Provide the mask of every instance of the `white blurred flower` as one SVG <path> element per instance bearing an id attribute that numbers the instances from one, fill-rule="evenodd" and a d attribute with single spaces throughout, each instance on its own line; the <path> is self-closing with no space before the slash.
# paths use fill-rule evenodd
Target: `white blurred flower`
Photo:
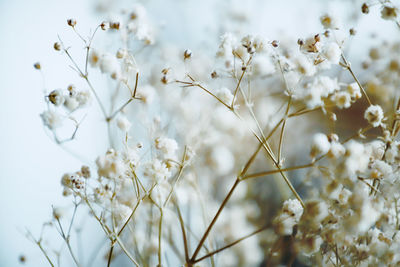
<path id="1" fill-rule="evenodd" d="M 57 128 L 62 126 L 63 119 L 62 115 L 55 111 L 49 110 L 47 110 L 40 114 L 43 124 L 51 130 L 53 130 Z"/>

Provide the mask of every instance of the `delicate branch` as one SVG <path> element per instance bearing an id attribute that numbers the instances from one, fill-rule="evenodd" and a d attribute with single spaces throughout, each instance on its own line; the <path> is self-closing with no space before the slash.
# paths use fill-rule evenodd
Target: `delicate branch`
<path id="1" fill-rule="evenodd" d="M 253 236 L 263 231 L 269 227 L 270 226 L 265 226 L 261 228 L 239 239 L 223 247 L 211 252 L 200 258 L 194 261 L 197 263 L 220 252 L 233 246 L 248 238 Z"/>
<path id="2" fill-rule="evenodd" d="M 365 90 L 355 75 L 352 69 L 350 64 L 346 59 L 343 53 L 341 56 L 343 60 L 344 64 L 343 65 L 350 73 L 353 78 L 363 93 L 367 100 L 370 106 L 372 103 L 370 99 Z"/>
<path id="3" fill-rule="evenodd" d="M 309 164 L 296 166 L 280 169 L 273 170 L 257 173 L 252 174 L 244 176 L 241 180 L 246 180 L 248 179 L 261 177 L 277 173 L 283 172 L 296 170 L 306 168 L 313 167 L 315 163 L 315 162 Z"/>

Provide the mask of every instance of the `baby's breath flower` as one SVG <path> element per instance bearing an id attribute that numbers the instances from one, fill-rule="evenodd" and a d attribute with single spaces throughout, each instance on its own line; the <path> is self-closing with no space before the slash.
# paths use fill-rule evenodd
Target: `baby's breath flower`
<path id="1" fill-rule="evenodd" d="M 63 217 L 64 211 L 62 208 L 58 207 L 53 207 L 53 218 L 57 220 L 61 219 Z"/>
<path id="2" fill-rule="evenodd" d="M 164 179 L 168 179 L 171 175 L 171 172 L 168 170 L 167 165 L 158 159 L 151 160 L 153 161 L 147 163 L 145 167 L 144 174 L 145 175 L 151 178 L 155 181 L 160 181 Z"/>
<path id="3" fill-rule="evenodd" d="M 358 99 L 362 97 L 362 95 L 360 89 L 360 88 L 356 82 L 352 83 L 347 86 L 347 91 L 353 99 Z"/>
<path id="4" fill-rule="evenodd" d="M 109 150 L 105 155 L 101 156 L 99 156 L 96 160 L 96 164 L 98 168 L 98 174 L 100 177 L 111 178 L 115 178 L 123 176 L 125 174 L 126 166 L 118 155 L 114 150 Z"/>
<path id="5" fill-rule="evenodd" d="M 215 95 L 223 102 L 228 105 L 232 105 L 231 104 L 233 100 L 233 95 L 229 89 L 225 87 L 222 87 L 217 90 Z"/>
<path id="6" fill-rule="evenodd" d="M 184 52 L 184 58 L 185 60 L 191 58 L 192 54 L 192 51 L 190 49 L 186 49 Z"/>
<path id="7" fill-rule="evenodd" d="M 339 22 L 337 17 L 330 15 L 326 14 L 320 18 L 321 23 L 324 27 L 326 29 L 337 29 L 339 26 Z"/>
<path id="8" fill-rule="evenodd" d="M 396 7 L 384 6 L 382 10 L 381 11 L 381 17 L 386 20 L 396 20 L 398 15 L 398 9 Z"/>
<path id="9" fill-rule="evenodd" d="M 177 149 L 178 149 L 178 145 L 176 141 L 174 139 L 163 137 L 159 137 L 155 139 L 155 147 L 160 150 L 164 153 L 166 157 L 171 157 L 173 158 Z"/>
<path id="10" fill-rule="evenodd" d="M 48 96 L 48 100 L 53 104 L 56 106 L 59 106 L 63 104 L 65 100 L 65 99 L 61 90 L 53 90 Z"/>
<path id="11" fill-rule="evenodd" d="M 66 96 L 65 99 L 64 103 L 64 107 L 68 109 L 69 111 L 73 111 L 77 109 L 79 107 L 79 103 L 76 97 L 74 96 Z"/>
<path id="12" fill-rule="evenodd" d="M 364 114 L 364 118 L 374 127 L 377 127 L 381 125 L 384 118 L 384 114 L 382 108 L 378 105 L 370 105 L 366 110 Z"/>
<path id="13" fill-rule="evenodd" d="M 331 145 L 326 135 L 321 133 L 318 133 L 314 135 L 312 144 L 311 149 L 310 156 L 313 158 L 317 157 L 316 156 L 325 154 L 330 150 L 331 146 Z"/>
<path id="14" fill-rule="evenodd" d="M 337 107 L 341 109 L 345 108 L 345 109 L 350 107 L 351 105 L 351 97 L 349 93 L 344 91 L 340 91 L 340 92 L 335 93 L 332 98 L 334 98 L 331 100 L 333 100 Z"/>
<path id="15" fill-rule="evenodd" d="M 324 56 L 333 64 L 339 64 L 341 57 L 342 52 L 340 47 L 339 46 L 336 42 L 331 42 L 324 46 Z"/>
<path id="16" fill-rule="evenodd" d="M 120 66 L 118 62 L 116 57 L 110 54 L 106 54 L 108 53 L 104 54 L 99 58 L 99 66 L 102 73 L 107 73 L 112 74 L 119 73 L 120 71 Z"/>
<path id="17" fill-rule="evenodd" d="M 56 51 L 60 51 L 61 49 L 61 44 L 59 42 L 55 42 L 53 46 L 53 47 Z"/>
<path id="18" fill-rule="evenodd" d="M 61 126 L 63 121 L 63 119 L 62 115 L 55 111 L 49 110 L 47 110 L 40 114 L 41 118 L 42 118 L 43 124 L 51 130 L 53 130 Z"/>
<path id="19" fill-rule="evenodd" d="M 117 119 L 117 125 L 119 129 L 125 132 L 128 132 L 131 126 L 131 124 L 130 122 L 125 115 L 120 115 Z"/>
<path id="20" fill-rule="evenodd" d="M 72 18 L 67 20 L 67 24 L 72 27 L 74 27 L 77 23 L 75 19 Z"/>

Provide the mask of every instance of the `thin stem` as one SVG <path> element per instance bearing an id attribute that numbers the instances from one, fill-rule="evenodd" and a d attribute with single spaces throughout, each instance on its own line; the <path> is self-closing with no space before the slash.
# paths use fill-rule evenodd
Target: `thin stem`
<path id="1" fill-rule="evenodd" d="M 231 105 L 232 110 L 234 106 L 234 105 L 237 95 L 238 91 L 240 87 L 241 82 L 246 72 L 247 68 L 250 63 L 252 59 L 252 55 L 248 60 L 242 71 L 242 73 L 237 84 L 233 97 Z"/>
<path id="2" fill-rule="evenodd" d="M 77 267 L 80 267 L 80 265 L 70 245 L 69 238 L 69 236 L 66 236 L 60 221 L 57 217 L 56 220 L 60 229 L 60 231 L 61 235 L 65 242 L 72 258 Z"/>
<path id="3" fill-rule="evenodd" d="M 296 166 L 280 169 L 273 170 L 247 175 L 242 178 L 242 180 L 246 180 L 248 179 L 261 177 L 277 173 L 289 171 L 306 168 L 313 167 L 315 162 L 309 164 Z"/>
<path id="4" fill-rule="evenodd" d="M 345 68 L 348 69 L 348 70 L 355 81 L 363 93 L 367 100 L 370 106 L 372 103 L 370 99 L 365 90 L 357 78 L 352 69 L 349 63 L 346 59 L 344 55 L 342 54 L 341 56 L 343 60 Z"/>
<path id="5" fill-rule="evenodd" d="M 135 265 L 135 266 L 139 267 L 139 265 L 133 257 L 128 251 L 118 236 L 117 238 L 116 236 L 116 240 L 119 245 L 120 246 L 122 250 L 126 255 Z"/>
<path id="6" fill-rule="evenodd" d="M 210 232 L 213 226 L 216 222 L 220 214 L 230 198 L 233 192 L 237 186 L 240 182 L 240 179 L 237 178 L 235 182 L 227 195 L 223 201 L 216 214 L 214 217 L 206 230 L 197 246 L 197 247 L 190 260 L 190 262 L 194 262 L 202 246 Z"/>
<path id="7" fill-rule="evenodd" d="M 72 57 L 68 51 L 68 49 L 64 48 L 63 50 L 72 63 L 75 67 L 76 71 L 78 71 L 79 75 L 86 81 L 95 97 L 100 107 L 105 118 L 107 118 L 107 114 L 105 109 L 101 101 L 93 87 L 88 78 L 87 74 L 83 73 L 81 69 L 80 69 L 78 65 Z M 63 47 L 64 47 L 62 40 L 59 38 L 60 41 Z"/>
<path id="8" fill-rule="evenodd" d="M 27 231 L 28 236 L 31 237 L 32 241 L 37 245 L 45 257 L 49 264 L 53 267 L 55 267 L 55 266 L 51 260 L 41 244 L 41 239 L 37 240 L 34 237 L 30 231 Z"/>
<path id="9" fill-rule="evenodd" d="M 158 263 L 159 261 L 158 267 L 161 267 L 162 265 L 162 230 L 163 214 L 163 210 L 164 209 L 160 208 L 160 219 L 158 229 L 159 230 L 158 239 L 159 246 L 158 247 Z"/>
<path id="10" fill-rule="evenodd" d="M 181 228 L 183 240 L 185 253 L 185 261 L 188 262 L 189 260 L 188 244 L 186 234 L 184 222 L 182 216 L 180 209 L 178 205 L 176 205 L 176 207 Z"/>
<path id="11" fill-rule="evenodd" d="M 200 88 L 210 95 L 212 96 L 218 101 L 229 109 L 231 110 L 232 108 L 219 98 L 210 91 L 201 85 L 193 82 L 186 82 L 177 80 L 174 82 L 185 84 L 184 88 L 185 87 L 191 87 L 195 86 Z"/>
<path id="12" fill-rule="evenodd" d="M 261 228 L 231 243 L 223 247 L 211 252 L 200 258 L 194 261 L 194 263 L 197 263 L 220 252 L 233 246 L 244 240 L 261 232 L 268 228 L 270 226 L 265 226 Z"/>
<path id="13" fill-rule="evenodd" d="M 112 115 L 108 116 L 106 120 L 108 121 L 106 122 L 108 122 L 114 119 L 117 114 L 118 116 L 118 113 L 122 111 L 125 107 L 133 101 L 133 98 L 130 98 L 129 100 L 125 102 L 122 106 L 115 111 Z"/>
<path id="14" fill-rule="evenodd" d="M 139 72 L 137 72 L 136 75 L 135 88 L 134 86 L 133 98 L 137 97 L 136 96 L 137 88 L 138 86 Z"/>
<path id="15" fill-rule="evenodd" d="M 114 248 L 114 244 L 112 243 L 111 243 L 110 250 L 108 256 L 107 267 L 109 267 L 111 265 L 111 261 Z"/>
<path id="16" fill-rule="evenodd" d="M 282 164 L 281 159 L 282 147 L 282 143 L 285 129 L 287 118 L 289 112 L 292 99 L 292 97 L 290 94 L 289 98 L 287 108 L 285 112 L 285 115 L 281 131 L 279 140 L 278 153 L 278 164 L 280 165 Z"/>

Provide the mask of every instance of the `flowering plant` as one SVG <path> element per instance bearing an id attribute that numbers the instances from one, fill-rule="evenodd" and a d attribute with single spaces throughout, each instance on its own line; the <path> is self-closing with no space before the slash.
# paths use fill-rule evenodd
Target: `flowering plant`
<path id="1" fill-rule="evenodd" d="M 86 84 L 78 88 L 72 85 L 65 89 L 48 90 L 45 97 L 48 106 L 40 116 L 55 142 L 62 146 L 75 140 L 87 114 L 97 107 L 107 129 L 108 149 L 91 162 L 61 176 L 63 195 L 73 200 L 73 214 L 66 217 L 62 209 L 54 207 L 51 224 L 58 230 L 75 266 L 84 266 L 71 243 L 78 208 L 89 210 L 89 216 L 106 238 L 108 246 L 99 250 L 108 266 L 118 263 L 136 266 L 275 266 L 280 264 L 302 266 L 397 266 L 400 262 L 399 220 L 397 203 L 399 198 L 399 124 L 400 101 L 396 90 L 399 80 L 399 42 L 391 40 L 370 48 L 368 59 L 362 62 L 363 69 L 354 69 L 347 58 L 345 50 L 351 39 L 357 36 L 355 29 L 342 26 L 340 19 L 328 13 L 320 17 L 320 31 L 304 38 L 271 40 L 263 36 L 236 32 L 225 32 L 217 44 L 212 44 L 212 53 L 203 50 L 171 47 L 168 40 L 157 38 L 157 23 L 151 19 L 144 5 L 137 4 L 131 9 L 121 12 L 118 19 L 109 19 L 98 25 L 87 38 L 78 29 L 79 23 L 72 18 L 66 22 L 84 44 L 84 62 L 80 65 L 61 38 L 54 45 L 54 49 L 69 59 L 72 68 Z M 390 1 L 382 1 L 376 4 L 363 3 L 358 12 L 368 14 L 371 9 L 379 9 L 382 18 L 399 25 L 398 7 Z M 94 85 L 92 74 L 99 71 L 113 87 L 108 102 Z M 42 244 L 42 238 L 28 235 L 39 247 L 52 267 L 60 260 L 63 249 L 50 254 Z M 95 41 L 98 35 L 118 46 L 108 50 Z M 65 138 L 60 136 L 71 127 L 73 131 Z M 360 80 L 361 71 L 369 76 Z M 38 62 L 34 68 L 42 70 Z"/>

